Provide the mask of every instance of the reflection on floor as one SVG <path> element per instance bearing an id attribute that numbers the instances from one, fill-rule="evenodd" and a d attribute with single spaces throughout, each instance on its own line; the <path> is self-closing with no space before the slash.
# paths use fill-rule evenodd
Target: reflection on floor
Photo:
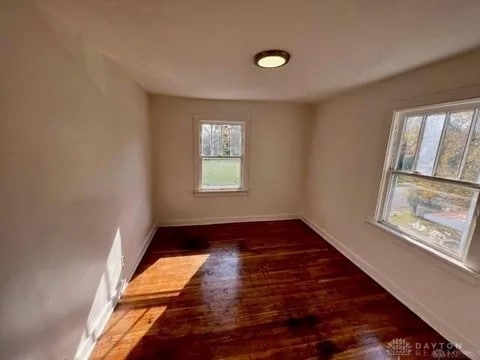
<path id="1" fill-rule="evenodd" d="M 299 220 L 285 221 L 245 223 L 167 228 L 160 228 L 93 353 L 93 359 L 290 359 L 395 359 L 410 349 L 409 356 L 401 356 L 401 360 L 412 358 L 432 358 L 433 346 L 419 354 L 415 344 L 446 343 L 444 339 Z"/>

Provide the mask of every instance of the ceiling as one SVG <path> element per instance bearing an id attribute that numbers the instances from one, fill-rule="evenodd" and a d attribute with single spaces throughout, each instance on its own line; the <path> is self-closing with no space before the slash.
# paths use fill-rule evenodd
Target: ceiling
<path id="1" fill-rule="evenodd" d="M 148 92 L 199 98 L 230 99 L 279 100 L 309 102 L 320 99 L 343 90 L 383 78 L 480 46 L 480 1 L 475 0 L 223 0 L 44 0 L 78 32 L 101 48 L 107 54 L 123 65 Z M 276 69 L 260 69 L 253 64 L 252 57 L 256 52 L 273 48 L 286 49 L 293 56 L 287 66 Z"/>

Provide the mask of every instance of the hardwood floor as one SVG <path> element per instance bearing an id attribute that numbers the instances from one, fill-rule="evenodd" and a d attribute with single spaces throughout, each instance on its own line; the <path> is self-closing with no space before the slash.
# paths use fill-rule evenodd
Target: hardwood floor
<path id="1" fill-rule="evenodd" d="M 92 355 L 93 359 L 374 359 L 427 359 L 444 342 L 444 351 L 448 342 L 299 220 L 285 221 L 245 223 L 167 228 L 160 228 L 108 324 Z M 388 342 L 397 338 L 406 339 L 412 348 L 409 356 L 388 356 Z M 416 350 L 417 344 L 430 344 L 426 350 Z"/>

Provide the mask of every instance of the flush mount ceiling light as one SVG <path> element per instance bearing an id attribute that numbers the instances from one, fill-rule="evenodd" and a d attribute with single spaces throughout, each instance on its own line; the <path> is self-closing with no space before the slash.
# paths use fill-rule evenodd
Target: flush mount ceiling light
<path id="1" fill-rule="evenodd" d="M 257 53 L 254 57 L 254 63 L 258 66 L 264 68 L 277 68 L 283 66 L 288 63 L 290 58 L 290 54 L 283 50 L 267 50 Z"/>

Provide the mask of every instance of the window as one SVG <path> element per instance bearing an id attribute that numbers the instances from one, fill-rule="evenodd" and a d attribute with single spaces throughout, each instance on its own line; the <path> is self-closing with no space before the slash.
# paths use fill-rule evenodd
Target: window
<path id="1" fill-rule="evenodd" d="M 201 120 L 195 119 L 195 159 L 195 172 L 196 176 L 195 181 L 195 193 L 215 193 L 222 192 L 227 193 L 247 191 L 247 160 L 245 156 L 247 127 L 248 122 L 244 121 L 221 121 Z"/>
<path id="2" fill-rule="evenodd" d="M 480 184 L 480 100 L 465 101 L 397 111 L 395 111 L 375 220 L 396 234 L 425 246 L 448 257 L 465 263 L 468 256 L 470 243 L 477 237 L 475 230 Z"/>

